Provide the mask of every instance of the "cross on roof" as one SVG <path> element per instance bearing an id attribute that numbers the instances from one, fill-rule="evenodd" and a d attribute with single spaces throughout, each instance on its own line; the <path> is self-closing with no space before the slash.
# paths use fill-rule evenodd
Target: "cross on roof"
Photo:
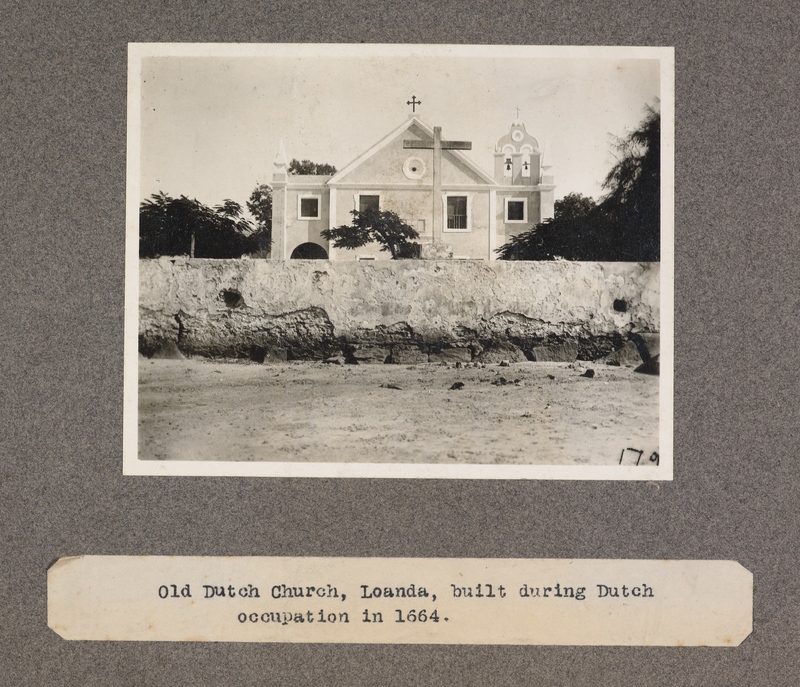
<path id="1" fill-rule="evenodd" d="M 415 109 L 416 105 L 420 105 L 423 103 L 420 101 L 416 100 L 416 96 L 412 94 L 412 100 L 408 101 L 407 100 L 407 104 L 412 106 L 412 112 L 415 113 Z"/>

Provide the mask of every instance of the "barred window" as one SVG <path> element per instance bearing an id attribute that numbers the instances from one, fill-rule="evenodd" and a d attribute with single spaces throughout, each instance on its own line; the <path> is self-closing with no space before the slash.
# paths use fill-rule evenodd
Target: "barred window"
<path id="1" fill-rule="evenodd" d="M 447 229 L 464 230 L 468 229 L 467 214 L 467 196 L 447 196 Z"/>

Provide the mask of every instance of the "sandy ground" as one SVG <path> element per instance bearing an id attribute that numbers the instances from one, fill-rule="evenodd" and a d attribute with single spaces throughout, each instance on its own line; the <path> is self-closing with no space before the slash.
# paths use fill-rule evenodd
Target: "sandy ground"
<path id="1" fill-rule="evenodd" d="M 617 465 L 624 448 L 643 450 L 643 463 L 658 446 L 658 377 L 634 373 L 631 368 L 593 364 L 529 363 L 462 369 L 434 364 L 341 366 L 310 362 L 267 365 L 194 359 L 182 361 L 141 359 L 139 367 L 139 454 L 141 459 L 267 461 L 494 464 Z M 638 455 L 627 451 L 623 463 L 632 464 Z M 589 366 L 597 373 L 590 379 L 580 375 Z M 463 382 L 463 390 L 449 390 L 455 382 Z M 384 388 L 382 384 L 394 384 L 402 389 Z"/>

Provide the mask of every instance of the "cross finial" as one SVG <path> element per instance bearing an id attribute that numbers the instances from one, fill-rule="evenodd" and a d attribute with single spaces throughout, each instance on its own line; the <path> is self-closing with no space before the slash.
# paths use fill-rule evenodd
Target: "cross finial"
<path id="1" fill-rule="evenodd" d="M 407 100 L 407 104 L 412 106 L 412 112 L 415 113 L 415 111 L 416 105 L 420 105 L 423 103 L 420 101 L 416 100 L 416 96 L 412 94 L 412 100 L 408 101 Z"/>
<path id="2" fill-rule="evenodd" d="M 516 119 L 519 120 L 520 109 L 518 105 L 516 108 Z"/>

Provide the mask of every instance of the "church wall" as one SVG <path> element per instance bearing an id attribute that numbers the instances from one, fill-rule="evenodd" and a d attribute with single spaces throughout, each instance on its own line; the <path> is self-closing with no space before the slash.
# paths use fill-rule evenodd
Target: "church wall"
<path id="1" fill-rule="evenodd" d="M 334 226 L 349 224 L 353 221 L 350 213 L 357 208 L 357 197 L 359 193 L 368 194 L 376 194 L 380 196 L 380 209 L 393 211 L 402 219 L 415 227 L 425 227 L 425 233 L 420 234 L 420 242 L 430 237 L 432 222 L 432 202 L 430 189 L 423 188 L 415 189 L 386 189 L 379 186 L 366 184 L 359 188 L 334 189 L 330 192 L 336 194 Z M 374 243 L 355 250 L 335 249 L 335 260 L 354 261 L 359 258 L 370 257 L 380 260 L 390 259 L 390 254 L 386 251 L 381 251 L 380 246 Z"/>
<path id="2" fill-rule="evenodd" d="M 659 265 L 655 263 L 627 263 L 424 261 L 411 260 L 364 263 L 310 260 L 287 261 L 163 258 L 139 261 L 140 304 L 139 311 L 139 348 L 148 355 L 166 340 L 174 340 L 185 353 L 212 356 L 245 357 L 274 346 L 286 349 L 291 357 L 319 358 L 358 345 L 410 348 L 429 352 L 440 346 L 471 347 L 472 351 L 508 340 L 529 353 L 534 346 L 574 340 L 584 360 L 607 353 L 633 333 L 659 332 Z"/>
<path id="3" fill-rule="evenodd" d="M 308 187 L 294 188 L 290 186 L 287 190 L 286 197 L 286 210 L 285 253 L 287 260 L 297 246 L 307 242 L 315 243 L 328 250 L 328 242 L 320 236 L 320 232 L 328 228 L 329 224 L 329 212 L 328 189 L 324 187 Z M 298 199 L 302 196 L 312 196 L 319 196 L 319 219 L 300 219 L 298 211 Z"/>
<path id="4" fill-rule="evenodd" d="M 428 243 L 432 240 L 433 213 L 431 188 L 411 189 L 387 189 L 372 185 L 365 185 L 359 189 L 335 189 L 331 192 L 336 194 L 334 227 L 352 222 L 351 211 L 356 208 L 357 197 L 359 193 L 380 195 L 381 209 L 392 211 L 420 232 L 419 243 Z M 443 232 L 443 242 L 451 246 L 456 257 L 486 260 L 490 258 L 489 237 L 490 216 L 489 207 L 489 191 L 482 186 L 465 191 L 463 185 L 452 188 L 445 186 L 442 191 L 468 195 L 470 199 L 470 218 L 471 232 Z M 391 258 L 389 254 L 374 243 L 355 250 L 335 249 L 334 259 L 354 261 L 361 257 L 372 257 L 383 260 Z"/>
<path id="5" fill-rule="evenodd" d="M 419 186 L 425 186 L 430 187 L 432 176 L 432 150 L 408 150 L 403 148 L 402 137 L 392 142 L 369 158 L 364 161 L 341 180 L 346 183 L 362 183 L 371 184 L 402 183 L 410 187 Z M 408 179 L 403 173 L 403 164 L 411 156 L 421 158 L 425 164 L 425 171 L 422 177 L 416 180 Z M 408 134 L 405 138 L 412 139 L 417 138 Z"/>
<path id="6" fill-rule="evenodd" d="M 540 213 L 543 221 L 544 220 L 554 217 L 554 187 L 550 185 L 550 187 L 542 191 L 540 198 L 541 208 Z"/>
<path id="7" fill-rule="evenodd" d="M 498 248 L 512 236 L 528 231 L 534 227 L 539 221 L 541 211 L 539 194 L 527 192 L 521 186 L 519 191 L 498 191 L 497 195 L 496 218 L 496 225 L 498 229 Z M 527 223 L 507 223 L 505 217 L 506 198 L 522 198 L 527 198 Z"/>
<path id="8" fill-rule="evenodd" d="M 453 255 L 457 258 L 479 259 L 490 260 L 489 235 L 490 220 L 489 205 L 489 192 L 484 190 L 466 191 L 459 189 L 451 191 L 445 186 L 443 191 L 458 194 L 466 194 L 470 199 L 470 232 L 458 232 L 443 230 L 443 242 L 453 247 Z"/>
<path id="9" fill-rule="evenodd" d="M 445 150 L 442 155 L 442 181 L 443 185 L 465 183 L 487 183 L 465 164 L 455 156 L 452 156 Z"/>
<path id="10" fill-rule="evenodd" d="M 393 211 L 403 219 L 430 219 L 432 212 L 432 198 L 430 188 L 388 189 L 377 184 L 365 184 L 358 188 L 336 189 L 336 208 L 335 225 L 348 224 L 352 221 L 351 212 L 358 207 L 356 196 L 360 194 L 375 194 L 380 195 L 380 209 Z"/>

